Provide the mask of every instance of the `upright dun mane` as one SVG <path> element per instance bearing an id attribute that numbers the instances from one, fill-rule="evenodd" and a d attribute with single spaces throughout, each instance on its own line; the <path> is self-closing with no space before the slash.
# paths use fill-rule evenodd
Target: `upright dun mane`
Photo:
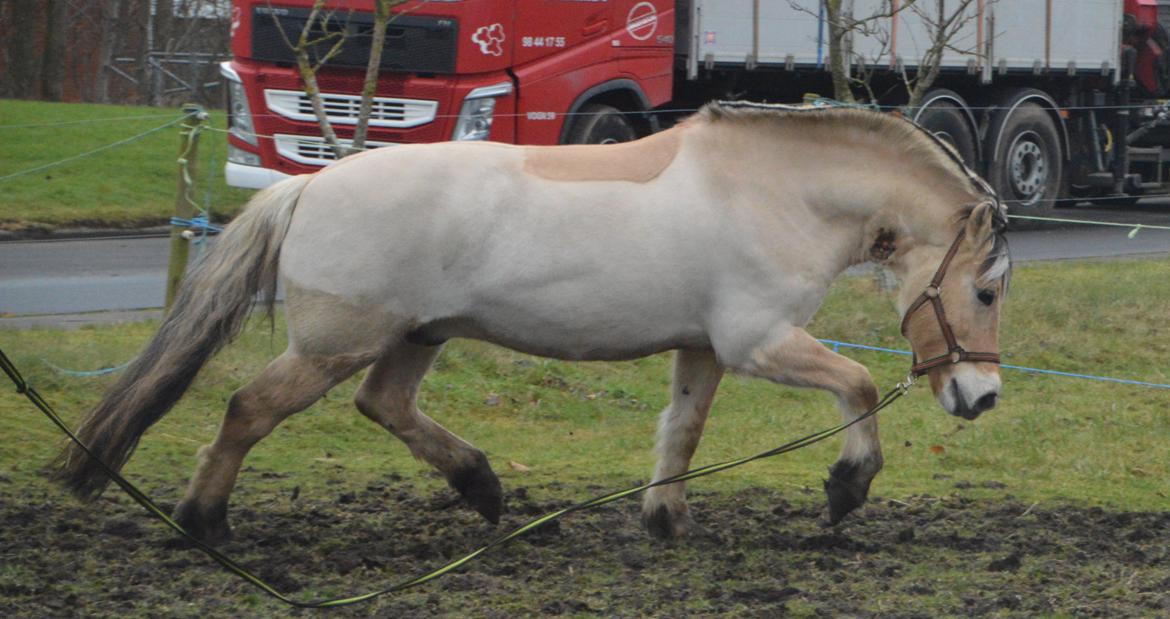
<path id="1" fill-rule="evenodd" d="M 1005 288 L 1010 275 L 1010 254 L 1004 233 L 1008 222 L 1006 209 L 990 186 L 966 165 L 954 150 L 920 125 L 902 117 L 862 109 L 841 107 L 807 107 L 734 101 L 717 101 L 706 105 L 696 114 L 701 120 L 710 123 L 731 122 L 735 123 L 766 122 L 824 129 L 837 128 L 850 128 L 876 134 L 881 142 L 902 149 L 909 159 L 920 165 L 930 165 L 958 182 L 969 184 L 977 201 L 960 209 L 956 223 L 962 226 L 978 204 L 988 202 L 993 204 L 993 224 L 995 232 L 989 240 L 991 245 L 979 270 L 983 280 L 1004 279 Z"/>

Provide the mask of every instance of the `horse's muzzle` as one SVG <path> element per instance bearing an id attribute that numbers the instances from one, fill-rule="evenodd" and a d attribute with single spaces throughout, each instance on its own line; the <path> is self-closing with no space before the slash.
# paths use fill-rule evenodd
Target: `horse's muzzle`
<path id="1" fill-rule="evenodd" d="M 956 380 L 952 379 L 949 386 L 954 400 L 954 408 L 950 413 L 968 420 L 974 420 L 984 412 L 995 407 L 998 399 L 998 391 L 992 390 L 981 395 L 972 401 L 968 401 L 964 396 L 963 391 Z"/>

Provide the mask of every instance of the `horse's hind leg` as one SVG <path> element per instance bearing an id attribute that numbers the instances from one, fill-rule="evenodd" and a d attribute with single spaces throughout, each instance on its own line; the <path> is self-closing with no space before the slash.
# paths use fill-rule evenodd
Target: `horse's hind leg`
<path id="1" fill-rule="evenodd" d="M 712 350 L 681 350 L 676 353 L 671 403 L 660 415 L 658 446 L 659 457 L 653 480 L 660 480 L 686 471 L 700 439 L 716 389 L 724 373 Z M 662 539 L 684 537 L 692 525 L 683 481 L 671 484 L 652 488 L 645 494 L 642 511 L 643 524 L 652 536 Z"/>
<path id="2" fill-rule="evenodd" d="M 450 432 L 418 410 L 416 403 L 418 390 L 423 377 L 440 351 L 441 346 L 424 346 L 401 342 L 382 355 L 373 365 L 355 396 L 356 405 L 363 414 L 389 431 L 405 443 L 416 458 L 430 464 L 443 473 L 452 487 L 459 492 L 470 505 L 493 524 L 498 522 L 502 508 L 502 490 L 498 479 L 489 465 L 485 453 Z"/>
<path id="3" fill-rule="evenodd" d="M 231 537 L 226 515 L 228 500 L 241 465 L 250 448 L 266 436 L 284 419 L 312 405 L 331 388 L 369 363 L 368 358 L 340 356 L 323 359 L 305 357 L 288 350 L 270 364 L 250 383 L 233 394 L 215 441 L 199 450 L 197 467 L 184 497 L 175 509 L 174 518 L 195 536 L 210 543 L 219 543 Z"/>

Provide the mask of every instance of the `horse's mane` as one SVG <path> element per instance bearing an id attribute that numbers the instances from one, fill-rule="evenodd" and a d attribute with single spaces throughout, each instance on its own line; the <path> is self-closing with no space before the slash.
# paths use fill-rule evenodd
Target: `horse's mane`
<path id="1" fill-rule="evenodd" d="M 979 270 L 980 277 L 986 280 L 1010 278 L 1010 254 L 1004 233 L 1008 223 L 1006 207 L 1002 204 L 989 184 L 967 166 L 953 149 L 920 125 L 904 117 L 851 107 L 814 107 L 734 101 L 717 101 L 706 104 L 695 116 L 708 123 L 772 122 L 783 125 L 807 127 L 812 129 L 849 128 L 876 134 L 881 142 L 902 150 L 910 161 L 929 166 L 955 181 L 971 187 L 975 202 L 965 205 L 957 214 L 955 224 L 963 226 L 977 205 L 988 202 L 992 204 L 993 230 L 991 247 Z"/>

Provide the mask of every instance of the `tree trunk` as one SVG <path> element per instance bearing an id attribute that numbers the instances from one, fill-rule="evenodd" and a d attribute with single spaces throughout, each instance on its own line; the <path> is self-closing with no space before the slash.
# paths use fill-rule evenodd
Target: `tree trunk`
<path id="1" fill-rule="evenodd" d="M 298 68 L 303 80 L 305 92 L 310 99 L 312 109 L 320 127 L 324 138 L 333 151 L 336 158 L 341 159 L 347 155 L 349 151 L 341 146 L 329 120 L 321 99 L 321 93 L 316 78 L 316 70 L 308 58 L 307 51 L 301 50 L 297 54 Z"/>
<path id="2" fill-rule="evenodd" d="M 109 67 L 113 66 L 116 45 L 117 27 L 121 5 L 121 0 L 106 0 L 102 6 L 100 26 L 100 35 L 98 55 L 99 59 L 99 68 L 95 77 L 93 98 L 97 101 L 103 103 L 110 103 L 109 81 L 112 72 Z"/>
<path id="3" fill-rule="evenodd" d="M 174 37 L 174 0 L 156 0 L 156 9 L 154 19 L 154 43 L 152 51 L 161 52 L 173 51 Z M 150 67 L 151 83 L 150 87 L 151 93 L 150 104 L 156 106 L 163 105 L 164 94 L 166 79 L 162 71 L 157 67 Z"/>
<path id="4" fill-rule="evenodd" d="M 38 38 L 37 34 L 40 11 L 30 2 L 23 7 L 17 6 L 12 7 L 12 19 L 8 45 L 8 60 L 7 77 L 9 94 L 17 98 L 30 99 L 36 98 L 40 92 L 37 87 L 41 57 L 37 49 Z"/>
<path id="5" fill-rule="evenodd" d="M 139 59 L 134 72 L 139 103 L 149 103 L 150 99 L 152 69 L 149 64 L 149 53 L 153 45 L 153 21 L 150 14 L 150 0 L 131 0 L 127 18 L 119 22 L 120 29 L 125 30 L 128 36 L 130 28 L 137 28 L 139 31 L 137 35 L 138 47 L 136 54 Z"/>
<path id="6" fill-rule="evenodd" d="M 63 96 L 63 86 L 65 74 L 65 45 L 69 35 L 68 12 L 68 0 L 49 0 L 45 23 L 45 40 L 42 73 L 42 94 L 45 99 L 51 101 L 61 101 Z"/>
<path id="7" fill-rule="evenodd" d="M 401 4 L 406 0 L 375 0 L 375 18 L 369 57 L 363 84 L 362 98 L 359 109 L 359 114 L 351 147 L 350 153 L 359 152 L 365 148 L 369 119 L 372 109 L 372 100 L 376 92 L 387 27 L 390 17 L 390 9 L 394 6 Z"/>
<path id="8" fill-rule="evenodd" d="M 856 103 L 851 87 L 848 72 L 849 64 L 848 54 L 845 48 L 850 29 L 843 20 L 849 18 L 842 14 L 843 0 L 825 0 L 826 20 L 829 26 L 829 64 L 834 92 L 834 96 L 837 100 L 849 103 Z"/>

